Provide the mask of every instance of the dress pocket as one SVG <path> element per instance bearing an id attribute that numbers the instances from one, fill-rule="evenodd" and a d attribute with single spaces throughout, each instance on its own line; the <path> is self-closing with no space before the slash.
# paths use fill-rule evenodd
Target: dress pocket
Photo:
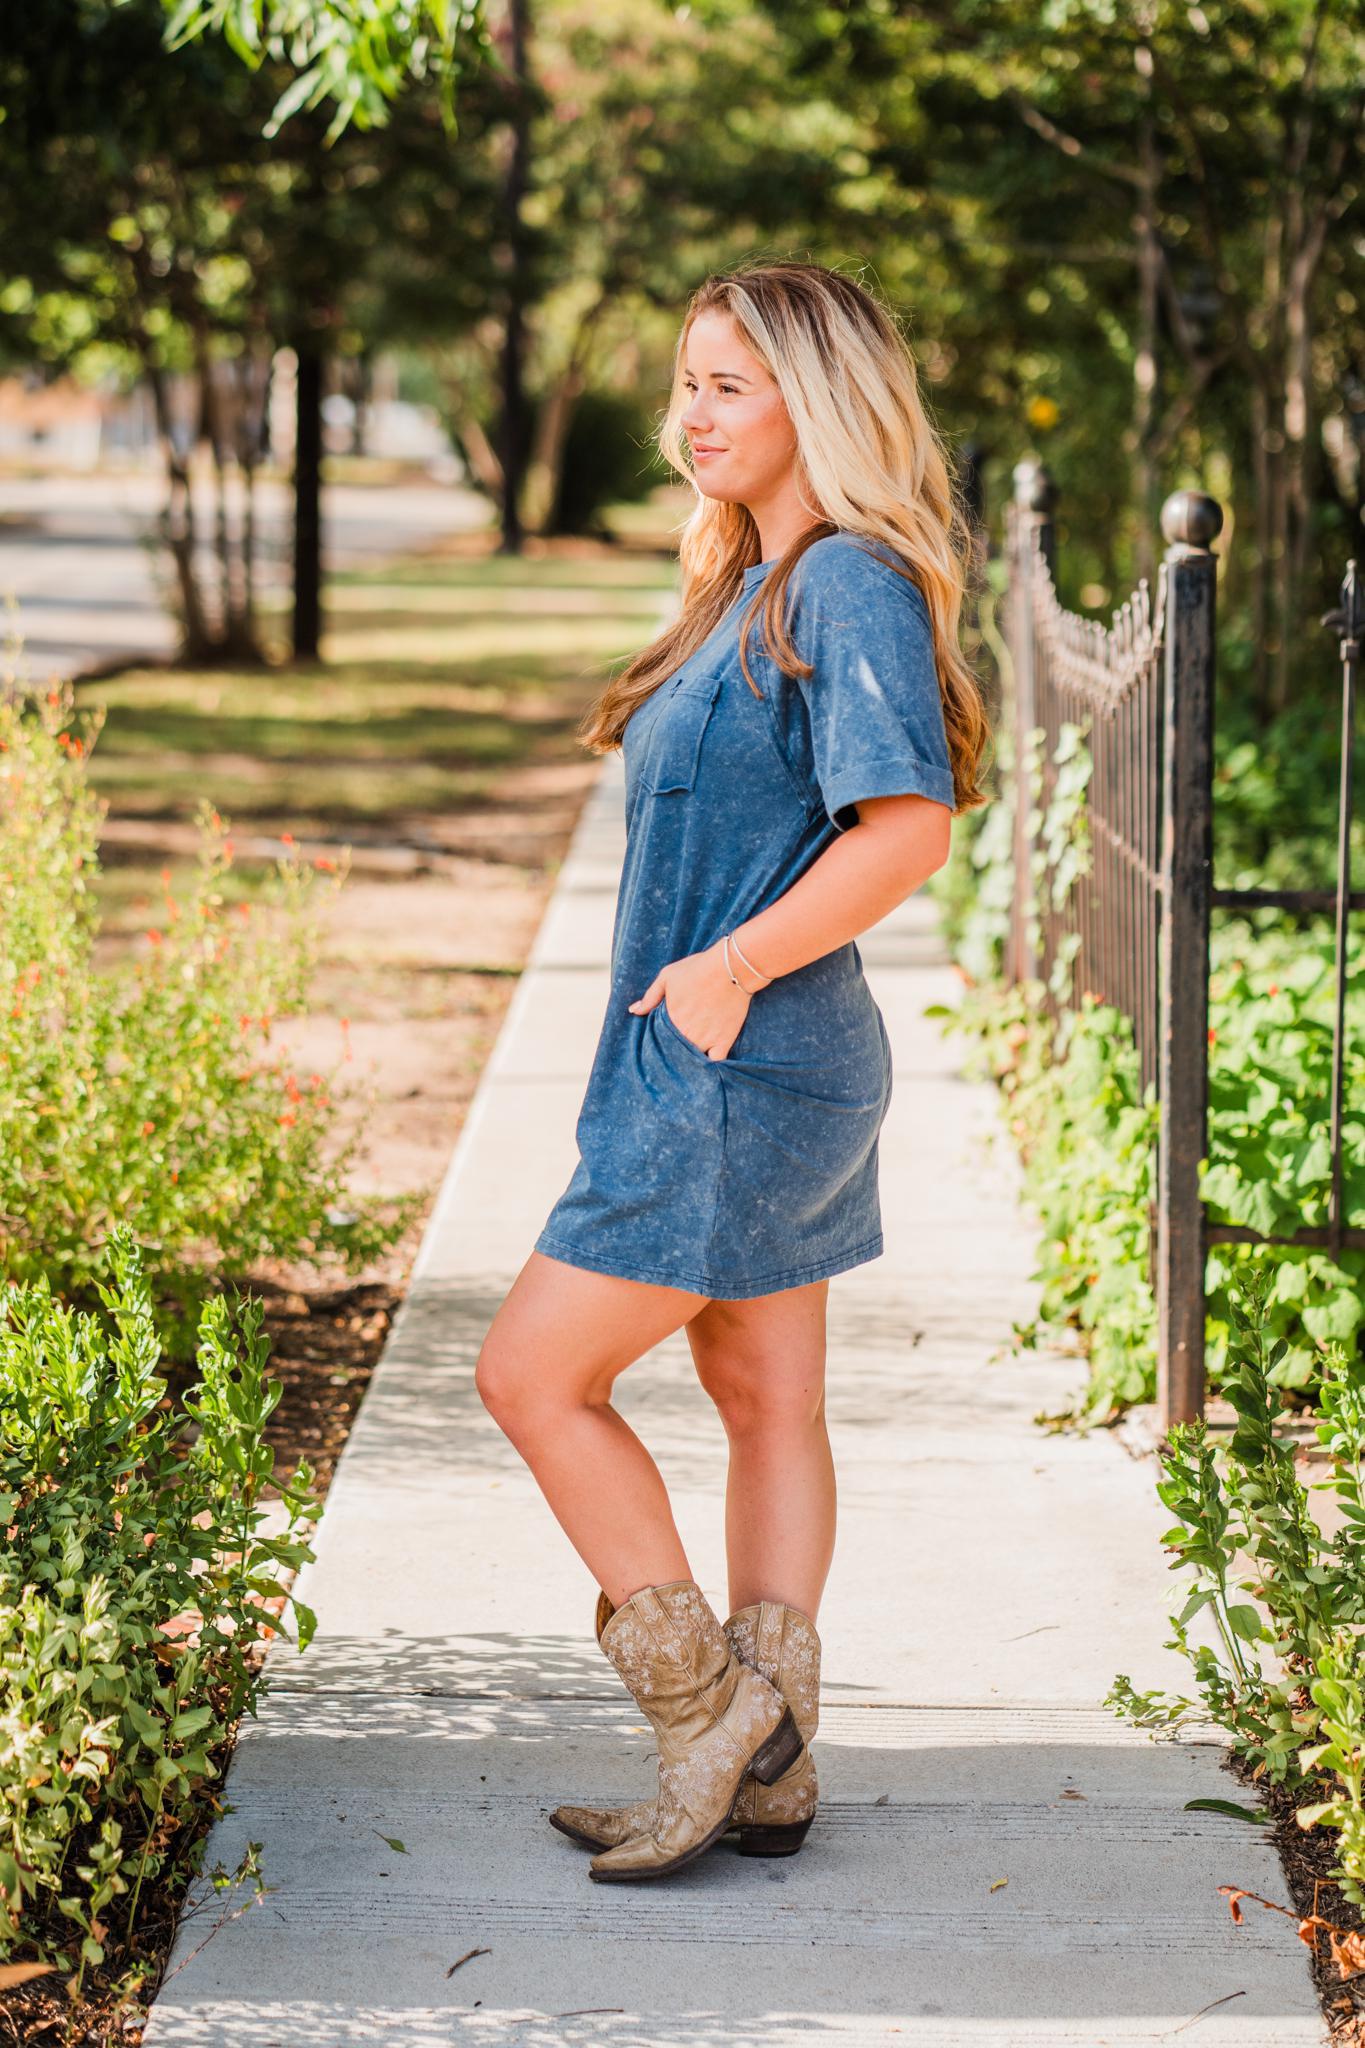
<path id="1" fill-rule="evenodd" d="M 666 1003 L 666 997 L 661 997 L 656 1009 L 655 1013 L 675 1039 L 694 1056 L 712 1064 L 709 1053 L 689 1039 L 676 1024 L 668 1013 Z"/>
<path id="2" fill-rule="evenodd" d="M 719 674 L 684 680 L 662 689 L 660 706 L 650 728 L 640 776 L 643 788 L 654 795 L 693 789 L 703 740 L 723 678 Z"/>

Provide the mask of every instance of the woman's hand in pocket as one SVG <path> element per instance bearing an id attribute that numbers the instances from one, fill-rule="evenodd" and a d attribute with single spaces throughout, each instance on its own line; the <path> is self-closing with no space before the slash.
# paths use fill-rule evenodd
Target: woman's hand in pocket
<path id="1" fill-rule="evenodd" d="M 645 1015 L 666 997 L 668 1017 L 680 1034 L 707 1057 L 719 1060 L 727 1057 L 745 1021 L 752 997 L 730 980 L 725 968 L 722 944 L 667 964 L 656 976 L 642 994 L 627 1006 L 634 1014 Z"/>

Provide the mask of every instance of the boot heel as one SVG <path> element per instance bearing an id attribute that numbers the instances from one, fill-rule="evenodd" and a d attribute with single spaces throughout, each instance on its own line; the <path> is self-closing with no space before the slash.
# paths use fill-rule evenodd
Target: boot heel
<path id="1" fill-rule="evenodd" d="M 811 1818 L 789 1824 L 746 1824 L 739 1827 L 737 1846 L 739 1855 L 757 1857 L 776 1857 L 792 1855 L 798 1852 L 811 1825 Z"/>
<path id="2" fill-rule="evenodd" d="M 797 1761 L 804 1747 L 803 1740 L 790 1708 L 787 1707 L 777 1727 L 750 1759 L 749 1770 L 760 1783 L 766 1786 L 775 1782 Z"/>

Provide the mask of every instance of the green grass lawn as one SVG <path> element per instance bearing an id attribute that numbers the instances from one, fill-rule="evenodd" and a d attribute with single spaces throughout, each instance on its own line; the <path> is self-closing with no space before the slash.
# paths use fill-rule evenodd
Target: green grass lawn
<path id="1" fill-rule="evenodd" d="M 321 662 L 301 665 L 283 656 L 266 669 L 145 666 L 76 686 L 77 708 L 107 707 L 89 771 L 113 818 L 155 825 L 192 822 L 201 797 L 212 801 L 234 831 L 344 844 L 349 839 L 420 834 L 430 823 L 506 802 L 498 793 L 522 770 L 587 758 L 574 732 L 609 669 L 651 638 L 674 585 L 674 566 L 665 555 L 622 554 L 608 547 L 522 560 L 471 553 L 458 548 L 328 580 Z M 109 843 L 98 882 L 104 933 L 111 941 L 140 929 L 162 865 L 177 858 Z M 265 875 L 263 863 L 240 858 L 224 881 L 231 897 L 254 895 Z M 282 650 L 288 621 L 281 609 L 263 612 L 264 636 Z"/>
<path id="2" fill-rule="evenodd" d="M 323 660 L 315 666 L 285 662 L 264 670 L 140 668 L 78 687 L 78 702 L 108 706 L 92 764 L 92 779 L 117 816 L 191 818 L 202 793 L 237 825 L 335 836 L 348 826 L 477 803 L 509 769 L 577 751 L 574 727 L 611 666 L 650 637 L 674 579 L 667 560 L 614 556 L 607 550 L 595 560 L 418 559 L 378 572 L 339 576 L 328 585 Z"/>

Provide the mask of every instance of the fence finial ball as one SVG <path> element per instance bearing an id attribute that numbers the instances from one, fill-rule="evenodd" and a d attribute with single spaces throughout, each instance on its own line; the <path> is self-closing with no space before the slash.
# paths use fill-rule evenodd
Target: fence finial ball
<path id="1" fill-rule="evenodd" d="M 1223 509 L 1215 498 L 1202 492 L 1190 490 L 1180 490 L 1171 494 L 1163 504 L 1160 523 L 1164 538 L 1172 546 L 1182 544 L 1191 548 L 1208 549 L 1221 531 L 1224 521 Z"/>
<path id="2" fill-rule="evenodd" d="M 1026 458 L 1015 465 L 1013 472 L 1015 502 L 1025 510 L 1044 515 L 1051 510 L 1057 498 L 1057 488 L 1050 474 L 1042 463 L 1033 458 Z"/>

